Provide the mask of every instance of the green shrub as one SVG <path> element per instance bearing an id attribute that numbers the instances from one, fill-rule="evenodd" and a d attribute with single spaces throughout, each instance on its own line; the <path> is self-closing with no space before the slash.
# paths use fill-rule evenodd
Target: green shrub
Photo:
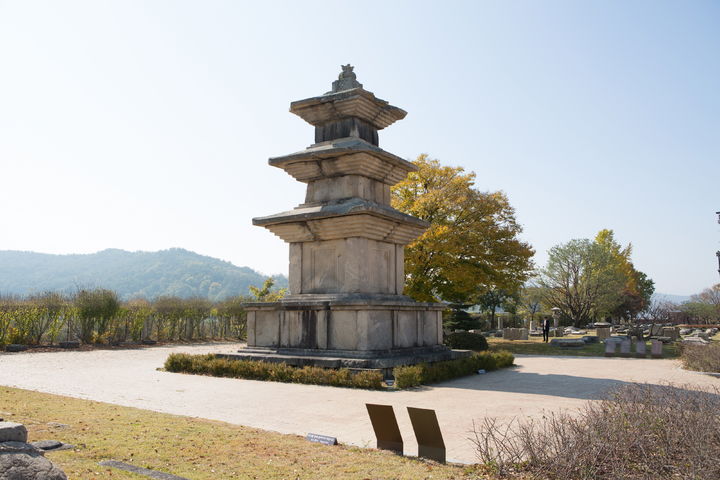
<path id="1" fill-rule="evenodd" d="M 409 366 L 401 366 L 393 368 L 393 375 L 395 380 L 394 384 L 396 388 L 401 389 L 421 385 L 423 382 L 424 377 L 425 365 L 413 365 Z"/>
<path id="2" fill-rule="evenodd" d="M 463 376 L 474 374 L 481 369 L 489 371 L 512 366 L 515 358 L 510 352 L 504 351 L 497 352 L 480 352 L 468 357 L 428 364 L 424 363 L 418 365 L 394 367 L 393 372 L 395 379 L 395 386 L 400 389 L 439 382 Z"/>
<path id="3" fill-rule="evenodd" d="M 213 354 L 197 355 L 174 353 L 167 358 L 164 366 L 167 371 L 182 373 L 203 374 L 221 377 L 237 378 L 272 381 L 290 383 L 297 383 L 369 389 L 383 389 L 383 378 L 382 373 L 376 370 L 368 370 L 355 373 L 347 369 L 328 369 L 317 367 L 307 366 L 300 368 L 293 367 L 283 363 L 273 363 L 258 361 L 238 360 L 219 357 Z"/>
<path id="4" fill-rule="evenodd" d="M 468 332 L 456 332 L 445 336 L 444 340 L 444 344 L 449 347 L 455 349 L 463 349 L 477 351 L 483 351 L 489 348 L 486 338 L 482 335 Z"/>

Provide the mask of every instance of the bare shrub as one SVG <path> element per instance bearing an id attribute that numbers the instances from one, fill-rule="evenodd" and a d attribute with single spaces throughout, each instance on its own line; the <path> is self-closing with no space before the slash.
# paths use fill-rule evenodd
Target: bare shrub
<path id="1" fill-rule="evenodd" d="M 693 390 L 689 387 L 640 385 L 636 384 L 620 387 L 603 400 L 590 402 L 575 415 L 565 414 L 551 414 L 535 421 L 513 421 L 505 425 L 490 417 L 475 425 L 473 442 L 480 460 L 502 476 L 512 476 L 519 473 L 525 477 L 562 480 L 593 479 L 656 479 L 673 478 L 707 480 L 720 478 L 720 391 L 716 388 L 711 391 Z"/>
<path id="2" fill-rule="evenodd" d="M 705 345 L 682 345 L 681 359 L 685 368 L 698 371 L 707 372 L 720 372 L 720 344 L 716 343 Z"/>

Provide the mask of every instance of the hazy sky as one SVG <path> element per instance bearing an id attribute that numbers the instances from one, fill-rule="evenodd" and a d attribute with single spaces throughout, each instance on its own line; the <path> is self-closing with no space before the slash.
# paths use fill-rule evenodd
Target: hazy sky
<path id="1" fill-rule="evenodd" d="M 592 238 L 601 228 L 613 229 L 619 242 L 633 244 L 635 265 L 655 280 L 658 292 L 690 295 L 719 281 L 715 251 L 720 249 L 720 229 L 714 213 L 720 206 L 720 1 L 366 1 L 362 2 L 254 1 L 0 1 L 0 145 L 1 199 L 0 248 L 55 253 L 89 253 L 111 247 L 129 250 L 153 250 L 181 247 L 270 273 L 287 273 L 288 246 L 267 231 L 251 225 L 251 218 L 287 210 L 304 201 L 304 187 L 281 170 L 267 166 L 267 159 L 304 149 L 313 142 L 313 127 L 288 112 L 289 102 L 325 93 L 344 64 L 351 63 L 366 89 L 408 111 L 406 119 L 380 132 L 380 147 L 410 160 L 421 153 L 476 172 L 480 190 L 505 190 L 524 228 L 523 237 L 537 250 L 536 264 L 544 265 L 549 247 L 576 238 Z"/>

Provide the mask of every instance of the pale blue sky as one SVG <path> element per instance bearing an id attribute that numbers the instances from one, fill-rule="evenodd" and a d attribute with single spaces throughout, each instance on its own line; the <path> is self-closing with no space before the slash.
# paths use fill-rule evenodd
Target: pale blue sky
<path id="1" fill-rule="evenodd" d="M 365 88 L 409 112 L 406 119 L 379 133 L 382 147 L 409 160 L 422 153 L 477 173 L 479 189 L 506 191 L 524 228 L 523 237 L 537 249 L 536 263 L 544 265 L 549 247 L 576 238 L 591 238 L 601 228 L 612 228 L 622 243 L 633 242 L 635 266 L 654 279 L 659 292 L 690 295 L 719 281 L 715 251 L 720 249 L 720 229 L 713 212 L 720 210 L 720 1 L 450 1 L 280 2 L 200 1 L 0 1 L 0 153 L 2 209 L 0 248 L 58 253 L 89 253 L 111 247 L 137 251 L 182 247 L 270 273 L 287 272 L 287 245 L 263 229 L 251 226 L 251 218 L 290 209 L 304 200 L 304 186 L 266 163 L 267 158 L 301 150 L 313 142 L 313 128 L 288 112 L 289 102 L 327 92 L 343 64 L 352 63 Z"/>

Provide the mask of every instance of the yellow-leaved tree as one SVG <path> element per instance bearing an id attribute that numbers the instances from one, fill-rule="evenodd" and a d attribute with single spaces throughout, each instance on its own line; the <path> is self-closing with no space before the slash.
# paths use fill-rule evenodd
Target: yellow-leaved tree
<path id="1" fill-rule="evenodd" d="M 392 188 L 392 206 L 400 211 L 428 221 L 431 227 L 405 250 L 406 294 L 418 301 L 431 301 L 442 300 L 455 303 L 475 303 L 480 296 L 492 290 L 517 291 L 527 279 L 532 268 L 531 258 L 534 252 L 530 245 L 517 237 L 523 231 L 515 218 L 514 210 L 503 192 L 480 192 L 474 188 L 475 173 L 465 173 L 462 167 L 445 166 L 423 153 L 413 163 L 418 167 L 418 171 L 410 173 L 407 178 Z"/>

